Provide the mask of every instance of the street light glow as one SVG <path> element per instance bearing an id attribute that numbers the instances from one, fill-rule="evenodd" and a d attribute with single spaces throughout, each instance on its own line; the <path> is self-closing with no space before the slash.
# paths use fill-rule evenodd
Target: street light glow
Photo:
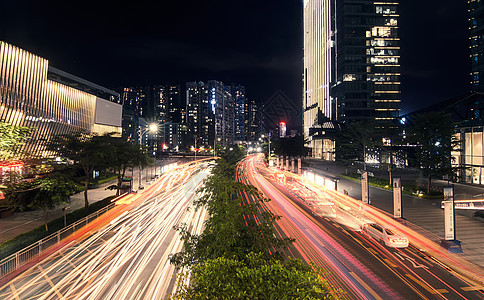
<path id="1" fill-rule="evenodd" d="M 155 123 L 151 123 L 149 126 L 149 131 L 153 133 L 158 131 L 158 125 Z"/>

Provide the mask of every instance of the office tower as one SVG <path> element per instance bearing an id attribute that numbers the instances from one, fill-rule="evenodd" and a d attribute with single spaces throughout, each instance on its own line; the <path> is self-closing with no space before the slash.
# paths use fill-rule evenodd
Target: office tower
<path id="1" fill-rule="evenodd" d="M 470 46 L 469 44 L 470 50 L 471 65 L 470 82 L 472 91 L 483 91 L 484 89 L 480 79 L 483 75 L 484 69 L 484 4 L 482 0 L 468 0 L 469 8 L 469 12 Z"/>
<path id="2" fill-rule="evenodd" d="M 346 122 L 365 120 L 376 120 L 380 126 L 387 126 L 399 115 L 401 98 L 400 91 L 400 42 L 398 32 L 398 1 L 338 0 L 305 0 L 304 5 L 304 61 L 303 114 L 304 134 L 310 141 L 313 156 L 332 160 L 334 151 L 334 143 L 331 134 L 335 121 Z"/>
<path id="3" fill-rule="evenodd" d="M 234 102 L 234 139 L 237 141 L 246 141 L 245 132 L 245 110 L 246 94 L 245 87 L 241 85 L 232 84 L 232 95 Z"/>

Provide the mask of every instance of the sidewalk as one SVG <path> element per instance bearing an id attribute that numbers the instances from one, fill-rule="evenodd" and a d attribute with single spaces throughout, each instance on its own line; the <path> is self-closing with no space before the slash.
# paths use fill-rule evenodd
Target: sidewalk
<path id="1" fill-rule="evenodd" d="M 402 198 L 403 204 L 403 216 L 407 222 L 417 226 L 420 233 L 435 242 L 439 244 L 444 235 L 444 218 L 443 211 L 440 206 L 441 200 L 436 200 L 424 199 L 404 194 Z M 484 222 L 456 210 L 456 237 L 461 243 L 463 252 L 459 256 L 479 266 L 484 267 L 484 239 L 481 237 L 484 232 Z M 393 215 L 393 193 L 390 191 L 370 186 L 370 193 L 371 205 Z M 329 162 L 310 159 L 311 166 L 307 167 L 307 170 L 323 175 L 334 177 L 345 172 L 345 167 L 333 162 Z M 455 184 L 455 189 L 456 199 L 468 199 L 471 197 L 481 197 L 484 192 L 484 187 L 472 186 L 461 184 Z M 350 196 L 356 199 L 361 199 L 361 183 L 341 178 L 338 184 L 338 191 L 347 190 Z M 435 184 L 442 186 L 447 184 L 447 182 L 441 181 L 435 181 Z M 413 176 L 414 180 L 419 177 L 414 174 L 406 174 L 407 178 Z"/>
<path id="2" fill-rule="evenodd" d="M 11 216 L 0 220 L 0 244 L 19 235 L 27 232 L 44 225 L 44 215 L 42 210 L 35 210 L 37 211 L 20 212 L 16 212 Z M 116 194 L 116 190 L 106 190 L 105 187 L 110 185 L 88 190 L 88 199 L 90 204 L 91 204 Z M 65 205 L 69 207 L 67 214 L 84 206 L 84 191 L 71 196 L 71 203 Z M 142 171 L 141 184 L 145 187 L 151 184 L 151 177 L 154 176 L 154 167 Z M 48 222 L 63 216 L 63 205 L 57 207 L 49 212 L 48 218 Z M 138 190 L 139 186 L 139 170 L 135 169 L 133 173 L 133 189 Z M 168 164 L 175 161 L 166 161 L 158 161 L 157 164 L 158 168 L 157 175 L 160 175 L 159 167 L 162 165 Z M 131 172 L 127 172 L 126 176 L 131 176 Z M 114 180 L 111 184 L 117 183 Z"/>

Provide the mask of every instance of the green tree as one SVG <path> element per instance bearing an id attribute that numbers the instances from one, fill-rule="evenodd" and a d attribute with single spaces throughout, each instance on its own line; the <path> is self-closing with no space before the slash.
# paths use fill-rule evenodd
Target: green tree
<path id="1" fill-rule="evenodd" d="M 191 271 L 191 281 L 189 285 L 184 285 L 188 272 L 182 274 L 177 282 L 179 289 L 170 299 L 295 299 L 334 299 L 330 285 L 319 277 L 324 273 L 321 269 L 313 265 L 314 270 L 308 265 L 298 259 L 289 259 L 285 261 L 275 260 L 267 260 L 262 254 L 250 253 L 242 260 L 231 258 L 221 257 L 207 260 L 202 264 L 198 264 Z"/>
<path id="2" fill-rule="evenodd" d="M 58 205 L 70 202 L 70 196 L 78 192 L 80 188 L 72 179 L 60 173 L 53 173 L 39 179 L 35 182 L 37 193 L 29 205 L 32 208 L 42 209 L 44 216 L 44 223 L 46 231 L 48 231 L 47 222 L 49 211 L 53 209 Z"/>
<path id="3" fill-rule="evenodd" d="M 56 153 L 60 156 L 68 159 L 81 166 L 84 173 L 84 191 L 85 209 L 87 210 L 89 206 L 88 195 L 88 186 L 94 170 L 106 168 L 109 161 L 112 156 L 110 144 L 110 140 L 112 139 L 112 133 L 102 135 L 79 133 L 55 136 L 49 144 L 48 149 Z"/>
<path id="4" fill-rule="evenodd" d="M 451 120 L 450 114 L 442 112 L 429 112 L 419 114 L 413 119 L 412 124 L 406 128 L 407 139 L 411 143 L 417 145 L 416 148 L 409 151 L 409 157 L 413 164 L 421 170 L 423 176 L 427 177 L 428 182 L 427 193 L 430 195 L 432 176 L 442 176 L 447 175 L 452 178 L 456 171 L 452 166 L 453 157 L 450 152 L 459 150 L 461 142 L 457 140 L 454 134 L 454 130 L 455 126 Z"/>
<path id="5" fill-rule="evenodd" d="M 3 190 L 5 197 L 6 203 L 7 201 L 9 207 L 14 208 L 12 209 L 23 211 L 29 209 L 31 201 L 35 196 L 37 192 L 37 187 L 35 183 L 31 181 L 24 180 L 23 176 L 18 173 L 13 171 L 9 171 L 6 175 L 3 180 L 4 187 Z"/>
<path id="6" fill-rule="evenodd" d="M 237 145 L 233 145 L 231 146 L 227 146 L 224 150 L 219 153 L 219 156 L 225 160 L 228 164 L 233 166 L 235 169 L 235 165 L 242 159 L 246 156 L 246 153 L 244 147 Z"/>
<path id="7" fill-rule="evenodd" d="M 28 127 L 14 126 L 8 123 L 0 122 L 0 160 L 15 159 L 19 156 L 20 152 L 18 151 L 19 147 L 25 144 L 30 137 L 33 131 L 33 128 Z"/>
<path id="8" fill-rule="evenodd" d="M 350 163 L 356 160 L 362 162 L 364 166 L 364 170 L 366 170 L 366 157 L 370 154 L 375 154 L 382 145 L 382 139 L 384 135 L 383 131 L 378 126 L 377 122 L 370 120 L 359 121 L 347 123 L 341 132 L 337 134 L 335 139 L 336 145 L 336 159 L 346 163 Z"/>
<path id="9" fill-rule="evenodd" d="M 11 174 L 7 180 L 6 185 L 6 190 L 5 194 L 10 206 L 17 210 L 36 209 L 42 209 L 44 216 L 44 222 L 46 231 L 48 231 L 47 222 L 49 211 L 53 209 L 58 205 L 68 203 L 71 195 L 80 191 L 80 187 L 70 178 L 59 172 L 55 172 L 34 180 L 22 180 L 22 176 Z"/>
<path id="10" fill-rule="evenodd" d="M 115 187 L 117 190 L 117 195 L 119 195 L 122 183 L 122 181 L 125 176 L 126 172 L 129 168 L 133 168 L 138 166 L 145 167 L 154 164 L 154 159 L 149 156 L 146 152 L 142 150 L 138 144 L 135 144 L 122 138 L 112 137 L 110 141 L 108 146 L 110 155 L 107 158 L 109 167 L 113 169 L 118 176 L 118 181 Z"/>

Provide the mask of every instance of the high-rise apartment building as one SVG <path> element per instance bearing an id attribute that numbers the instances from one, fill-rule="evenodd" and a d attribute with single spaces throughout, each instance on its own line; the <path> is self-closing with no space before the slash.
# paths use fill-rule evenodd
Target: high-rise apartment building
<path id="1" fill-rule="evenodd" d="M 480 81 L 484 74 L 484 2 L 481 0 L 468 0 L 469 8 L 469 12 L 470 46 L 471 70 L 470 77 L 471 89 L 474 91 L 484 91 L 484 82 Z"/>
<path id="2" fill-rule="evenodd" d="M 198 147 L 203 146 L 206 148 L 213 148 L 215 144 L 220 145 L 227 145 L 233 143 L 234 139 L 234 120 L 236 115 L 234 111 L 234 100 L 232 90 L 230 86 L 225 86 L 222 81 L 211 80 L 206 82 L 187 82 L 186 87 L 186 94 L 187 126 L 189 134 L 189 144 L 194 145 L 196 138 Z"/>
<path id="3" fill-rule="evenodd" d="M 234 139 L 237 141 L 242 141 L 246 140 L 245 133 L 245 110 L 246 94 L 245 87 L 241 85 L 232 84 L 231 88 L 232 92 L 232 96 L 234 100 Z"/>
<path id="4" fill-rule="evenodd" d="M 259 103 L 253 99 L 247 99 L 245 107 L 245 136 L 247 141 L 256 141 L 260 138 L 263 133 L 264 124 L 263 121 L 263 108 L 261 103 Z"/>
<path id="5" fill-rule="evenodd" d="M 222 114 L 223 122 L 223 130 L 222 134 L 220 142 L 217 137 L 217 143 L 221 145 L 230 145 L 234 143 L 234 100 L 232 95 L 231 86 L 224 86 L 224 92 L 223 105 L 221 109 L 223 109 L 223 116 Z"/>
<path id="6" fill-rule="evenodd" d="M 199 82 L 186 82 L 186 101 L 187 113 L 188 141 L 189 145 L 196 145 L 198 149 L 201 146 L 207 147 L 213 144 L 214 134 L 215 134 L 214 113 L 214 108 L 210 102 L 210 91 L 206 83 L 201 81 Z"/>
<path id="7" fill-rule="evenodd" d="M 209 93 L 209 112 L 213 115 L 214 129 L 215 131 L 213 139 L 210 139 L 212 147 L 217 141 L 221 143 L 224 136 L 225 123 L 224 120 L 224 104 L 225 92 L 224 85 L 221 81 L 211 80 L 207 82 L 207 86 Z"/>
<path id="8" fill-rule="evenodd" d="M 123 112 L 123 136 L 131 140 L 136 141 L 140 140 L 139 132 L 154 122 L 158 125 L 158 131 L 154 133 L 150 133 L 143 135 L 141 143 L 155 152 L 160 151 L 181 151 L 184 147 L 186 127 L 185 123 L 186 111 L 185 102 L 181 100 L 180 86 L 173 84 L 163 84 L 161 85 L 155 85 L 128 87 L 120 90 L 122 95 L 124 111 Z"/>
<path id="9" fill-rule="evenodd" d="M 335 144 L 327 134 L 333 128 L 332 121 L 347 122 L 370 119 L 380 121 L 382 126 L 398 117 L 400 109 L 400 42 L 398 32 L 398 1 L 340 0 L 304 0 L 304 63 L 303 112 L 304 135 L 309 138 L 313 156 L 332 160 Z"/>

